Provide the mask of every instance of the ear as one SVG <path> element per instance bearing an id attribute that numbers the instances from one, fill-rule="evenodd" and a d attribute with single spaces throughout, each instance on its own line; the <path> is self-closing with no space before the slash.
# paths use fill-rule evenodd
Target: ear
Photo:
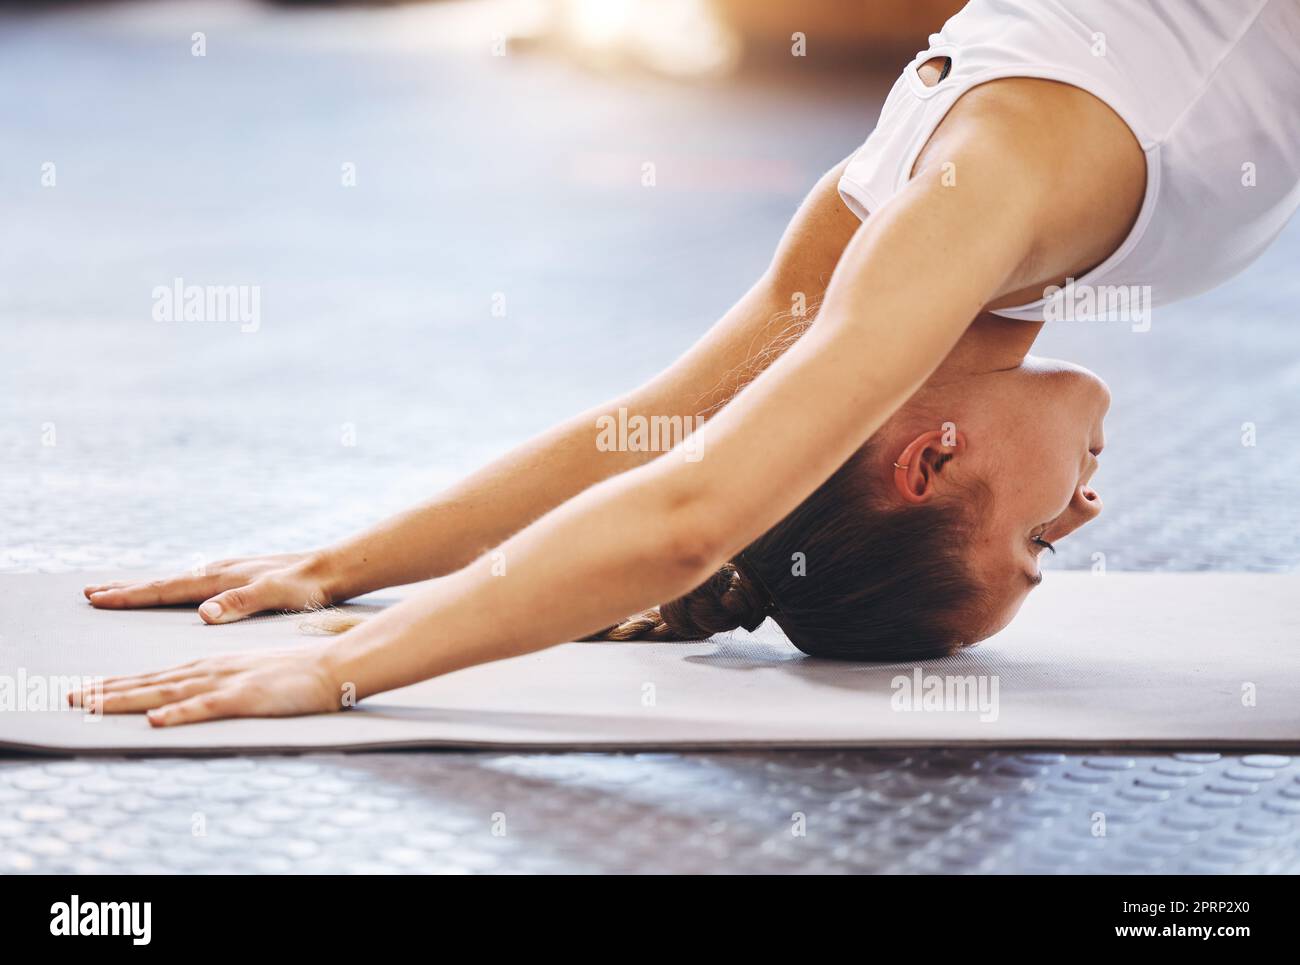
<path id="1" fill-rule="evenodd" d="M 913 504 L 921 504 L 933 498 L 936 492 L 936 483 L 949 463 L 965 449 L 965 437 L 950 426 L 943 429 L 923 433 L 912 440 L 896 458 L 893 473 L 894 485 L 904 501 Z"/>

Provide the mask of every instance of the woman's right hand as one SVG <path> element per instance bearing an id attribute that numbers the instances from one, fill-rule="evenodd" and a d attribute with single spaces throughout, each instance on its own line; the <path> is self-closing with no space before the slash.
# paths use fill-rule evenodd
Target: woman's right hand
<path id="1" fill-rule="evenodd" d="M 149 581 L 121 581 L 85 587 L 84 592 L 92 606 L 105 609 L 125 609 L 199 603 L 199 615 L 208 624 L 232 622 L 267 610 L 304 610 L 333 603 L 329 565 L 323 553 L 293 553 L 223 560 L 205 567 L 202 572 Z"/>

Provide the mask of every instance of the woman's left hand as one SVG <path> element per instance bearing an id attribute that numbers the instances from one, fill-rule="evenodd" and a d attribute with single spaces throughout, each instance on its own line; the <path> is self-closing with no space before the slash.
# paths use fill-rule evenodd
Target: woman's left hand
<path id="1" fill-rule="evenodd" d="M 146 712 L 150 725 L 158 727 L 224 718 L 295 716 L 337 711 L 350 702 L 328 672 L 317 647 L 288 650 L 233 653 L 202 659 L 159 672 L 106 678 L 101 688 L 70 693 L 70 702 L 91 711 L 109 714 Z"/>

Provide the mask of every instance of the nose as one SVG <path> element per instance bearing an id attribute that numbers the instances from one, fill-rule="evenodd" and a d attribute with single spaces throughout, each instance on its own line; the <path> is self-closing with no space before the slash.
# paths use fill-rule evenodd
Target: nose
<path id="1" fill-rule="evenodd" d="M 1101 498 L 1097 491 L 1087 484 L 1081 484 L 1076 490 L 1067 512 L 1060 518 L 1058 531 L 1052 534 L 1054 540 L 1061 539 L 1095 519 L 1102 512 L 1103 504 Z"/>

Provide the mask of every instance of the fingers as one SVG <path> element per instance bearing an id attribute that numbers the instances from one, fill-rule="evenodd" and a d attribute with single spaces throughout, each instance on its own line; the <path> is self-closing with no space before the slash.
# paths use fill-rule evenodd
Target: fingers
<path id="1" fill-rule="evenodd" d="M 237 691 L 231 688 L 222 689 L 221 678 L 205 675 L 172 682 L 157 682 L 98 695 L 79 692 L 69 697 L 70 701 L 92 713 L 110 714 L 147 712 L 147 718 L 152 727 L 168 726 L 238 715 L 240 701 Z"/>
<path id="2" fill-rule="evenodd" d="M 126 675 L 104 678 L 95 685 L 70 690 L 66 697 L 70 706 L 87 708 L 107 695 L 124 692 L 146 686 L 173 683 L 199 677 L 214 677 L 223 675 L 216 669 L 199 667 L 204 662 L 195 660 L 180 666 L 153 673 Z"/>
<path id="3" fill-rule="evenodd" d="M 200 606 L 198 611 L 202 619 L 209 624 L 229 623 L 265 610 L 285 608 L 283 588 L 270 580 L 264 579 L 251 584 L 226 590 L 207 600 Z"/>
<path id="4" fill-rule="evenodd" d="M 95 584 L 90 584 L 83 588 L 83 593 L 89 598 L 98 593 L 107 590 L 146 586 L 151 581 L 133 580 L 119 580 Z M 246 561 L 236 558 L 219 560 L 206 566 L 207 575 L 214 576 L 222 573 L 229 568 Z M 157 583 L 173 583 L 187 578 L 185 576 L 152 582 Z M 200 599 L 214 591 L 210 590 L 195 599 Z M 267 557 L 268 560 L 273 560 L 277 557 Z M 194 579 L 203 579 L 195 575 Z"/>
<path id="5" fill-rule="evenodd" d="M 88 599 L 96 593 L 108 589 L 121 587 L 129 584 L 124 581 L 113 581 L 108 583 L 96 584 L 91 584 L 84 587 L 83 592 Z"/>
<path id="6" fill-rule="evenodd" d="M 83 591 L 91 604 L 97 608 L 114 609 L 160 606 L 198 602 L 223 589 L 222 578 L 216 574 L 200 576 L 183 576 L 145 582 L 133 582 L 123 581 L 87 588 Z"/>
<path id="7" fill-rule="evenodd" d="M 105 692 L 102 696 L 90 698 L 87 702 L 87 711 L 99 711 L 106 714 L 131 713 L 150 710 L 179 702 L 210 691 L 217 685 L 215 678 L 203 676 L 174 682 L 151 683 L 128 689 L 112 692 Z"/>
<path id="8" fill-rule="evenodd" d="M 101 690 L 105 692 L 125 690 L 149 684 L 166 683 L 184 679 L 202 674 L 211 674 L 216 672 L 210 669 L 200 669 L 201 661 L 196 660 L 183 665 L 156 672 L 108 677 L 102 681 Z"/>
<path id="9" fill-rule="evenodd" d="M 229 690 L 220 690 L 194 696 L 147 711 L 147 718 L 151 726 L 163 727 L 233 716 L 239 713 L 239 698 L 237 693 Z"/>
<path id="10" fill-rule="evenodd" d="M 232 622 L 265 610 L 286 607 L 284 587 L 268 578 L 234 587 L 230 584 L 247 578 L 231 574 L 212 574 L 198 577 L 187 576 L 146 582 L 120 582 L 86 587 L 84 591 L 92 606 L 105 609 L 123 609 L 203 602 L 199 609 L 200 617 L 208 624 Z"/>
<path id="11" fill-rule="evenodd" d="M 205 659 L 194 665 L 154 674 L 116 678 L 97 687 L 74 693 L 69 701 L 92 712 L 111 714 L 147 712 L 150 725 L 160 727 L 228 717 L 270 717 L 339 711 L 338 689 L 324 669 L 315 648 L 296 648 L 284 651 L 262 651 Z"/>
<path id="12" fill-rule="evenodd" d="M 225 577 L 225 584 L 209 588 L 194 586 L 192 595 L 186 599 L 167 601 L 180 603 L 197 602 L 230 585 L 239 577 L 231 576 L 231 572 L 254 573 L 267 570 L 276 566 L 287 566 L 303 558 L 305 554 L 285 553 L 254 557 L 230 558 L 206 564 L 206 571 L 209 577 Z M 111 590 L 168 586 L 178 586 L 183 583 L 204 580 L 202 576 L 186 577 L 182 576 L 159 581 L 121 580 L 88 585 L 82 589 L 87 598 Z M 133 604 L 138 605 L 158 605 L 154 604 Z"/>
<path id="13" fill-rule="evenodd" d="M 225 684 L 224 675 L 201 669 L 177 669 L 156 675 L 113 678 L 97 690 L 80 690 L 69 693 L 69 703 L 93 713 L 116 714 L 148 712 L 150 723 L 156 727 L 231 715 L 233 696 L 232 688 L 221 689 Z M 214 699 L 218 693 L 224 693 L 220 700 Z M 180 707 L 179 714 L 173 712 Z"/>

